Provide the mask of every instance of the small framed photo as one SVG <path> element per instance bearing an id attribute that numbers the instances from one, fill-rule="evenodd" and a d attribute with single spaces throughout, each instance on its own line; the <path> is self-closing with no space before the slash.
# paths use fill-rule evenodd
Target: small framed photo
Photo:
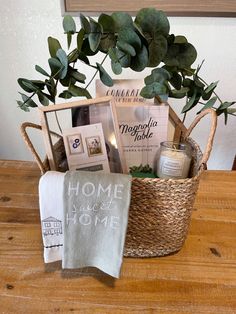
<path id="1" fill-rule="evenodd" d="M 98 124 L 93 124 L 70 128 L 63 131 L 63 138 L 67 159 L 68 166 L 70 170 L 77 170 L 98 171 L 108 173 L 110 172 L 108 157 L 102 125 L 101 123 L 96 123 Z"/>
<path id="2" fill-rule="evenodd" d="M 88 108 L 91 109 L 91 115 L 87 116 L 86 123 L 76 125 L 81 127 L 86 125 L 91 126 L 94 124 L 101 123 L 104 136 L 105 144 L 104 151 L 99 145 L 101 142 L 101 138 L 95 134 L 86 135 L 87 139 L 84 143 L 82 137 L 78 136 L 82 133 L 67 134 L 67 139 L 64 143 L 67 157 L 68 160 L 68 155 L 73 156 L 82 156 L 86 151 L 90 158 L 106 154 L 108 157 L 109 167 L 111 172 L 124 173 L 128 173 L 123 150 L 121 144 L 119 128 L 117 117 L 116 107 L 111 96 L 101 97 L 102 98 L 91 99 L 60 104 L 39 107 L 39 111 L 44 140 L 45 145 L 51 171 L 52 170 L 59 170 L 59 166 L 54 149 L 50 131 L 48 114 L 59 111 L 71 109 L 75 110 L 79 110 L 80 113 L 84 115 L 88 110 Z M 63 136 L 64 134 L 64 130 L 62 130 Z M 83 111 L 78 109 L 83 108 Z"/>
<path id="3" fill-rule="evenodd" d="M 83 145 L 81 137 L 81 134 L 76 134 L 74 135 L 68 135 L 67 138 L 69 149 L 70 150 L 70 154 L 80 154 L 84 152 Z"/>
<path id="4" fill-rule="evenodd" d="M 93 137 L 88 137 L 84 140 L 86 140 L 87 147 L 89 157 L 99 155 L 103 154 L 102 150 L 101 141 L 99 136 L 91 136 Z"/>

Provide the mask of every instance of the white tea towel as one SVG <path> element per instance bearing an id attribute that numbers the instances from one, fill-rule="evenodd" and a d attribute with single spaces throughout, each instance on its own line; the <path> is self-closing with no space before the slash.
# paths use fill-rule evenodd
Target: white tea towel
<path id="1" fill-rule="evenodd" d="M 49 171 L 42 176 L 39 182 L 39 198 L 40 212 L 41 222 L 42 234 L 44 249 L 44 259 L 45 263 L 55 262 L 62 259 L 63 245 L 63 223 L 62 225 L 63 217 L 63 187 L 64 173 L 53 171 Z"/>

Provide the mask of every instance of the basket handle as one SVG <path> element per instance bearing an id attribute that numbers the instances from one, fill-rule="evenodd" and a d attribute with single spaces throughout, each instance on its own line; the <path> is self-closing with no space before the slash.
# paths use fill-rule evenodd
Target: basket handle
<path id="1" fill-rule="evenodd" d="M 26 130 L 27 128 L 31 128 L 35 129 L 42 130 L 42 129 L 41 125 L 36 124 L 29 122 L 24 122 L 21 126 L 20 128 L 21 134 L 27 146 L 33 155 L 40 169 L 42 175 L 43 174 L 47 171 L 47 170 L 44 164 L 43 163 L 30 139 L 28 134 Z M 52 131 L 50 131 L 50 134 L 56 136 L 57 138 L 61 138 L 62 137 L 58 134 Z"/>
<path id="2" fill-rule="evenodd" d="M 199 122 L 202 118 L 208 114 L 211 114 L 211 119 L 212 117 L 211 123 L 211 127 L 209 135 L 207 144 L 202 158 L 201 163 L 202 164 L 206 165 L 206 164 L 208 160 L 212 149 L 214 137 L 217 125 L 217 116 L 215 110 L 211 109 L 205 109 L 199 114 L 197 116 L 190 126 L 187 130 L 184 136 L 184 139 L 186 139 L 190 134 L 194 128 Z"/>

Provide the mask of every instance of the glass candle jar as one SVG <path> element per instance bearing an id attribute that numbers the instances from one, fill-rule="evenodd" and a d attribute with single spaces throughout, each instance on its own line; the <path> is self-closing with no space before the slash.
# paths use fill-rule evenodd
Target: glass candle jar
<path id="1" fill-rule="evenodd" d="M 171 179 L 169 178 L 180 179 L 187 178 L 189 173 L 192 155 L 192 150 L 191 146 L 187 143 L 180 143 L 168 141 L 164 142 L 161 142 L 160 147 L 159 155 L 157 161 L 157 177 L 162 178 Z"/>

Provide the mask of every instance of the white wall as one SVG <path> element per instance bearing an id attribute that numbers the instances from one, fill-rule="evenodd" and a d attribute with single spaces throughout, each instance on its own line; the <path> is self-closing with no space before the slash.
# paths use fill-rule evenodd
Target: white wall
<path id="1" fill-rule="evenodd" d="M 60 0 L 9 0 L 0 2 L 0 62 L 1 67 L 0 86 L 0 159 L 12 159 L 31 160 L 32 156 L 28 151 L 19 133 L 19 126 L 24 121 L 39 122 L 37 111 L 33 110 L 29 113 L 25 113 L 18 108 L 15 100 L 20 98 L 17 93 L 20 90 L 16 81 L 18 77 L 23 77 L 35 79 L 41 77 L 34 69 L 35 63 L 47 69 L 47 60 L 49 56 L 47 48 L 47 36 L 57 37 L 66 49 L 66 42 L 63 33 Z M 236 100 L 236 19 L 228 18 L 170 17 L 171 31 L 175 34 L 184 34 L 197 49 L 198 53 L 197 65 L 205 58 L 205 63 L 201 72 L 203 77 L 209 82 L 220 80 L 218 93 L 223 100 Z M 210 169 L 230 169 L 236 152 L 236 117 L 230 117 L 226 128 L 222 117 L 220 117 L 213 151 L 208 165 Z M 193 133 L 193 138 L 204 148 L 209 128 L 209 119 L 207 118 Z M 43 156 L 44 154 L 43 144 L 40 135 L 33 133 L 33 141 Z M 144 73 L 136 73 L 126 70 L 120 77 L 132 78 L 143 77 Z M 183 105 L 183 101 L 170 100 L 174 108 L 179 114 Z M 188 114 L 186 121 L 186 126 L 192 121 L 196 111 Z M 90 68 L 84 66 L 82 71 L 86 71 L 87 77 L 91 77 L 93 73 Z M 91 92 L 94 96 L 94 86 L 91 86 Z"/>

